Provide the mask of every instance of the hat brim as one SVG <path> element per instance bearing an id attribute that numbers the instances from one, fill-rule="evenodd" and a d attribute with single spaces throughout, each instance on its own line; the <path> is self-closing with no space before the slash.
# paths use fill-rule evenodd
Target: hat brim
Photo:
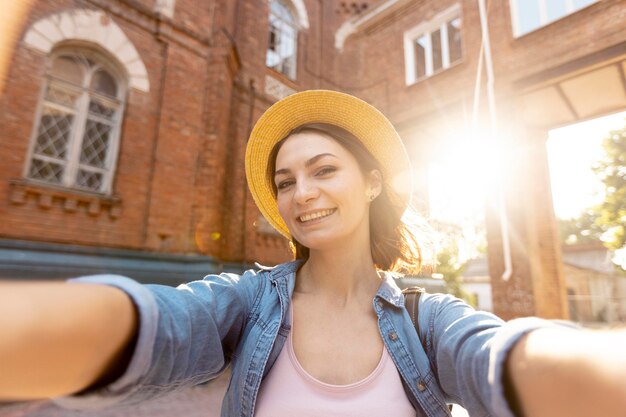
<path id="1" fill-rule="evenodd" d="M 268 164 L 272 150 L 276 144 L 294 129 L 305 124 L 314 123 L 325 123 L 335 125 L 348 131 L 357 137 L 380 164 L 385 184 L 394 190 L 392 203 L 404 211 L 409 203 L 412 186 L 411 166 L 405 147 L 392 124 L 379 110 L 362 100 L 348 94 L 327 90 L 310 90 L 293 94 L 275 103 L 260 117 L 251 133 L 247 146 L 245 158 L 246 177 L 250 191 L 259 210 L 270 224 L 286 238 L 291 239 L 290 233 L 279 213 L 272 187 L 272 179 L 268 178 Z"/>

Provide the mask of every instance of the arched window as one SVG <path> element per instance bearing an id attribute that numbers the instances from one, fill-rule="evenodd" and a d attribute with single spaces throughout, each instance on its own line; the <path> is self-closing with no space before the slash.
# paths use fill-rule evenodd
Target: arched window
<path id="1" fill-rule="evenodd" d="M 293 13 L 285 2 L 280 0 L 270 0 L 269 28 L 269 34 L 268 47 L 266 57 L 266 66 L 284 74 L 294 81 L 296 77 L 297 47 L 297 42 L 298 26 L 297 21 Z"/>
<path id="2" fill-rule="evenodd" d="M 39 105 L 31 142 L 30 154 L 25 172 L 26 178 L 51 184 L 108 194 L 111 190 L 111 184 L 116 162 L 120 127 L 126 87 L 124 80 L 118 74 L 114 67 L 99 55 L 88 51 L 60 51 L 52 54 L 44 86 L 44 93 Z"/>

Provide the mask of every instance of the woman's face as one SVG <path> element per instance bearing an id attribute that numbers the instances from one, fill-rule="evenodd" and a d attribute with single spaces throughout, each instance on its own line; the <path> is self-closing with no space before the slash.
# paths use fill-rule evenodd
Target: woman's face
<path id="1" fill-rule="evenodd" d="M 283 144 L 276 156 L 276 173 L 274 179 L 277 190 L 277 200 L 279 212 L 294 238 L 312 250 L 322 250 L 361 241 L 369 246 L 369 195 L 372 191 L 376 196 L 380 191 L 380 182 L 375 179 L 375 175 L 363 174 L 354 156 L 332 138 L 317 132 L 302 132 L 290 136 Z"/>

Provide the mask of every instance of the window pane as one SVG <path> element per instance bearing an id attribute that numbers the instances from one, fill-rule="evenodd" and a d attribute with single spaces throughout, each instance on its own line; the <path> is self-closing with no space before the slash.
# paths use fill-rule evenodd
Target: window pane
<path id="1" fill-rule="evenodd" d="M 287 6 L 283 2 L 275 0 L 271 2 L 270 9 L 270 13 L 275 16 L 286 22 L 295 23 L 295 20 L 291 12 Z"/>
<path id="2" fill-rule="evenodd" d="M 280 55 L 283 60 L 286 61 L 295 56 L 296 46 L 296 32 L 290 27 L 284 27 L 281 37 L 280 51 Z"/>
<path id="3" fill-rule="evenodd" d="M 62 159 L 66 158 L 66 150 L 72 126 L 73 116 L 55 109 L 44 107 L 40 121 L 34 152 L 36 154 Z"/>
<path id="4" fill-rule="evenodd" d="M 90 88 L 101 94 L 103 94 L 112 97 L 117 97 L 117 85 L 113 77 L 107 72 L 103 70 L 99 70 L 94 74 L 92 79 Z"/>
<path id="5" fill-rule="evenodd" d="M 281 43 L 282 51 L 281 56 L 291 56 L 294 54 L 296 47 L 296 32 L 294 28 L 286 25 L 282 29 Z"/>
<path id="6" fill-rule="evenodd" d="M 443 64 L 442 59 L 441 34 L 441 33 L 439 29 L 431 33 L 432 58 L 433 62 L 433 72 L 438 70 L 442 68 Z"/>
<path id="7" fill-rule="evenodd" d="M 273 16 L 270 16 L 270 29 L 268 43 L 268 47 L 266 55 L 266 66 L 275 70 L 280 61 L 279 52 L 278 52 L 280 41 L 280 35 L 278 23 L 277 19 Z"/>
<path id="8" fill-rule="evenodd" d="M 276 51 L 278 47 L 278 36 L 279 34 L 278 29 L 275 25 L 271 24 L 270 25 L 269 37 L 268 42 L 268 49 L 272 51 Z"/>
<path id="9" fill-rule="evenodd" d="M 103 177 L 102 173 L 86 171 L 82 169 L 78 171 L 76 183 L 78 187 L 90 190 L 99 191 L 102 186 Z"/>
<path id="10" fill-rule="evenodd" d="M 576 9 L 580 9 L 596 2 L 598 0 L 574 0 L 574 6 Z"/>
<path id="11" fill-rule="evenodd" d="M 551 0 L 543 2 L 546 4 L 547 16 L 548 22 L 556 20 L 568 14 L 566 4 L 566 0 Z"/>
<path id="12" fill-rule="evenodd" d="M 462 56 L 461 33 L 461 18 L 457 18 L 447 23 L 448 40 L 449 50 L 449 60 L 451 64 L 461 60 Z"/>
<path id="13" fill-rule="evenodd" d="M 540 12 L 538 0 L 517 0 L 517 19 L 519 35 L 529 32 L 536 29 L 542 25 L 540 16 Z"/>
<path id="14" fill-rule="evenodd" d="M 63 175 L 63 165 L 51 162 L 41 160 L 37 159 L 33 159 L 30 167 L 29 176 L 31 178 L 57 184 L 60 183 Z"/>
<path id="15" fill-rule="evenodd" d="M 100 168 L 105 167 L 106 158 L 108 149 L 111 126 L 91 120 L 87 120 L 83 140 L 80 163 Z"/>
<path id="16" fill-rule="evenodd" d="M 426 35 L 423 35 L 415 41 L 414 45 L 415 51 L 415 73 L 416 79 L 426 76 L 426 59 L 425 55 L 426 51 L 426 44 L 427 42 Z"/>
<path id="17" fill-rule="evenodd" d="M 275 70 L 278 65 L 280 60 L 279 59 L 278 53 L 275 51 L 269 50 L 267 51 L 266 60 L 266 66 Z"/>
<path id="18" fill-rule="evenodd" d="M 80 65 L 75 61 L 69 57 L 63 56 L 54 60 L 50 73 L 55 77 L 65 80 L 74 84 L 82 86 L 83 80 L 83 71 Z"/>
<path id="19" fill-rule="evenodd" d="M 115 108 L 106 105 L 105 103 L 99 102 L 94 99 L 92 99 L 89 104 L 89 111 L 92 115 L 111 120 L 113 119 L 115 112 Z"/>

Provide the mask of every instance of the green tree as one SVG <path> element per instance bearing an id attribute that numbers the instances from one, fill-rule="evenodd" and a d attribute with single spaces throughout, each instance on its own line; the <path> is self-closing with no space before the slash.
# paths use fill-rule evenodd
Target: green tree
<path id="1" fill-rule="evenodd" d="M 598 218 L 597 209 L 593 207 L 587 209 L 576 218 L 568 219 L 559 219 L 560 239 L 562 245 L 572 245 L 594 243 L 599 243 L 601 235 L 603 231 L 596 223 L 596 219 Z"/>
<path id="2" fill-rule="evenodd" d="M 603 142 L 605 157 L 594 166 L 594 170 L 604 184 L 605 192 L 605 200 L 594 210 L 596 215 L 595 224 L 602 232 L 602 241 L 607 248 L 621 255 L 623 260 L 621 264 L 622 268 L 626 268 L 626 125 L 622 128 L 610 132 Z"/>
<path id="3" fill-rule="evenodd" d="M 464 268 L 464 265 L 459 265 L 457 259 L 458 250 L 453 246 L 442 249 L 438 253 L 437 258 L 438 264 L 436 269 L 438 273 L 442 274 L 448 291 L 451 294 L 459 298 L 463 299 L 470 304 L 476 306 L 476 301 L 473 295 L 465 291 L 460 278 Z"/>
<path id="4" fill-rule="evenodd" d="M 448 293 L 464 300 L 470 304 L 476 306 L 476 301 L 474 296 L 464 290 L 461 280 L 461 276 L 464 266 L 464 261 L 460 259 L 458 245 L 464 238 L 462 230 L 460 226 L 454 224 L 432 220 L 431 223 L 433 227 L 439 235 L 438 244 L 438 249 L 436 253 L 437 264 L 435 268 L 436 272 L 442 275 L 445 282 Z"/>

